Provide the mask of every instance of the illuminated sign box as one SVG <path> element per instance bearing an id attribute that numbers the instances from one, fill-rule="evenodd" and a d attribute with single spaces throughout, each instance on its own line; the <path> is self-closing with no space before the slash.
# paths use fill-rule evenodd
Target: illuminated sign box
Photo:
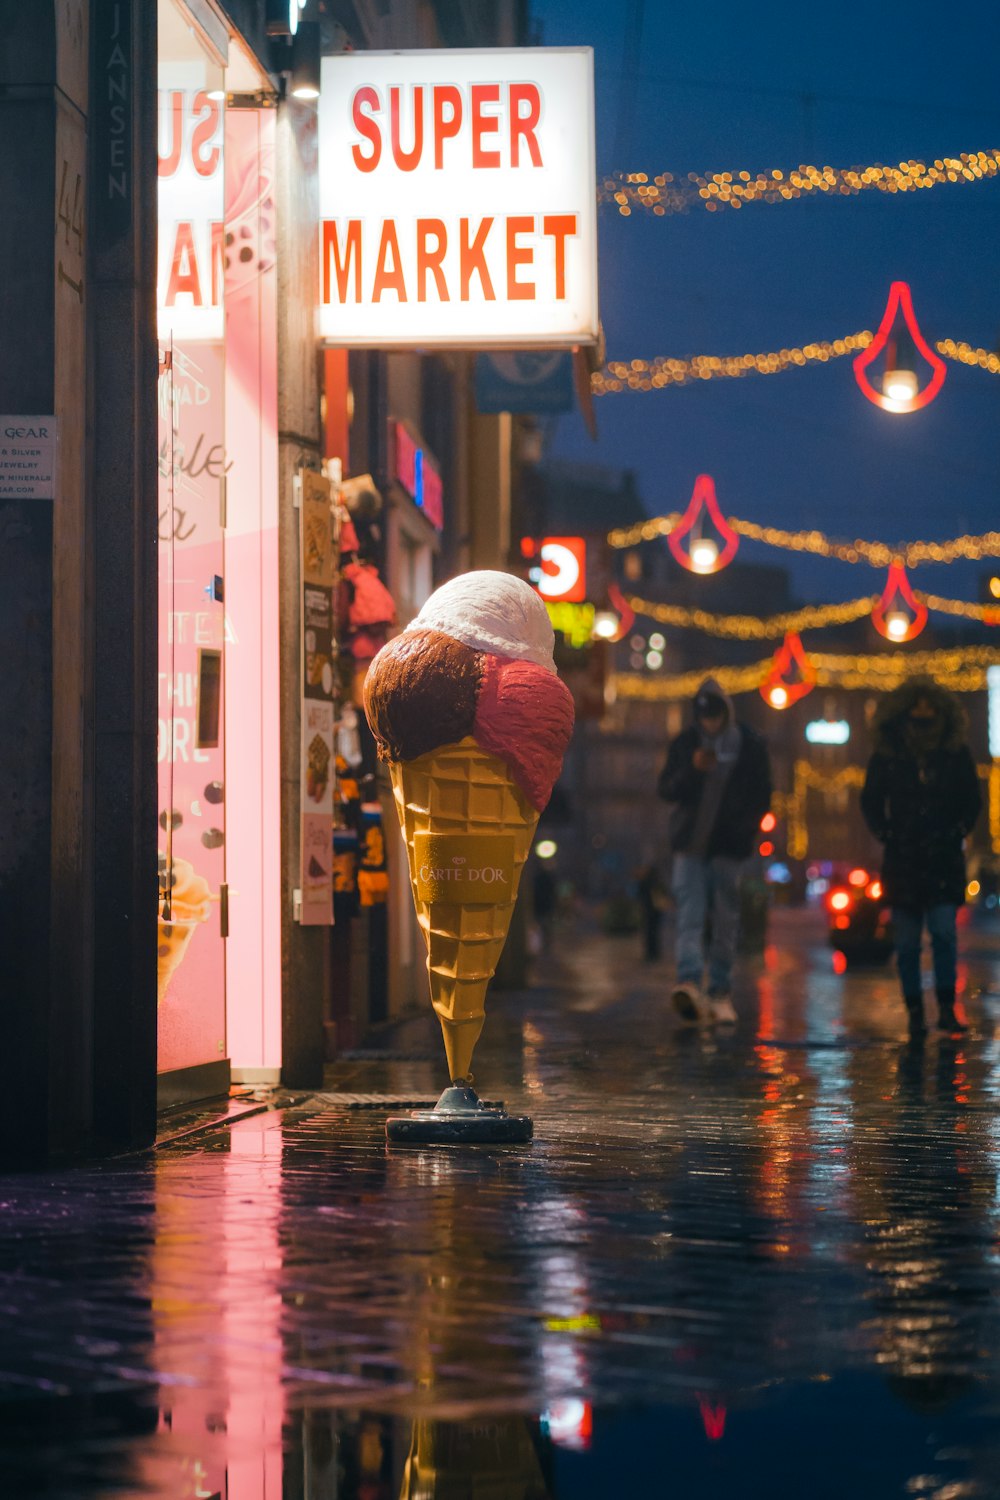
<path id="1" fill-rule="evenodd" d="M 819 720 L 807 723 L 805 730 L 805 736 L 808 742 L 813 744 L 834 745 L 844 745 L 850 740 L 850 726 L 847 720 Z"/>
<path id="2" fill-rule="evenodd" d="M 550 603 L 565 602 L 580 603 L 587 597 L 586 560 L 586 540 L 580 537 L 545 537 L 539 541 L 529 538 L 522 539 L 521 547 L 522 555 L 529 559 L 539 559 L 529 569 L 529 580 L 543 599 Z"/>
<path id="3" fill-rule="evenodd" d="M 206 92 L 204 64 L 160 63 L 158 99 L 158 216 L 157 285 L 158 337 L 190 341 L 221 341 L 224 333 L 223 285 L 229 251 L 225 243 L 223 141 L 224 113 L 221 102 Z"/>
<path id="4" fill-rule="evenodd" d="M 598 334 L 593 55 L 590 48 L 524 48 L 395 52 L 359 52 L 323 57 L 319 117 L 320 207 L 320 276 L 319 335 L 333 344 L 370 347 L 568 347 L 595 342 Z"/>

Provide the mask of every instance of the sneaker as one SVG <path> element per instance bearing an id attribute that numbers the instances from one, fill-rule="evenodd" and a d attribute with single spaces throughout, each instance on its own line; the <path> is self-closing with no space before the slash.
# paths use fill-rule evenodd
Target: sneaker
<path id="1" fill-rule="evenodd" d="M 705 1012 L 705 1002 L 697 985 L 687 982 L 681 982 L 676 985 L 671 994 L 671 1000 L 675 1010 L 682 1019 L 689 1024 L 699 1024 L 703 1021 Z"/>
<path id="2" fill-rule="evenodd" d="M 710 996 L 709 1001 L 713 1023 L 721 1025 L 735 1025 L 738 1018 L 729 995 L 720 995 L 718 996 Z"/>

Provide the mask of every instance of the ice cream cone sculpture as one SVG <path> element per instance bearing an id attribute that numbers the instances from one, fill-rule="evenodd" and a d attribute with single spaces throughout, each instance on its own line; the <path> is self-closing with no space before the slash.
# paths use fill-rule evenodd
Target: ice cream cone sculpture
<path id="1" fill-rule="evenodd" d="M 365 710 L 382 755 L 389 763 L 396 805 L 405 844 L 417 917 L 426 945 L 431 1001 L 441 1023 L 451 1080 L 466 1081 L 485 1016 L 485 995 L 507 937 L 522 871 L 529 855 L 537 822 L 559 773 L 573 723 L 573 699 L 556 674 L 552 656 L 553 632 L 544 604 L 528 584 L 508 574 L 484 571 L 465 574 L 435 591 L 411 625 L 383 648 L 372 662 L 365 688 Z"/>
<path id="2" fill-rule="evenodd" d="M 167 857 L 161 854 L 157 963 L 158 1005 L 163 1002 L 175 972 L 183 960 L 197 928 L 208 919 L 211 902 L 210 890 L 207 881 L 196 873 L 189 862 L 175 857 L 168 862 Z"/>

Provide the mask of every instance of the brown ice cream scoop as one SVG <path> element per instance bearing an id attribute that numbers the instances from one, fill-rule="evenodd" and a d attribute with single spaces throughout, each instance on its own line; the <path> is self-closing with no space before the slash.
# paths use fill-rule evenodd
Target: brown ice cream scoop
<path id="1" fill-rule="evenodd" d="M 364 691 L 364 705 L 368 721 L 378 742 L 380 756 L 395 761 L 409 761 L 472 734 L 483 671 L 482 654 L 439 631 L 409 629 L 390 641 L 378 654 L 367 674 Z"/>

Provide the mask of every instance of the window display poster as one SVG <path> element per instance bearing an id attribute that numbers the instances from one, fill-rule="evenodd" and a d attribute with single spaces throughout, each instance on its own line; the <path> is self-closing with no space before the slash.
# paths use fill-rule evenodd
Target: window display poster
<path id="1" fill-rule="evenodd" d="M 334 748 L 334 664 L 333 601 L 337 556 L 331 482 L 311 469 L 300 471 L 302 568 L 301 820 L 301 921 L 303 925 L 333 925 L 333 781 L 335 773 Z"/>

